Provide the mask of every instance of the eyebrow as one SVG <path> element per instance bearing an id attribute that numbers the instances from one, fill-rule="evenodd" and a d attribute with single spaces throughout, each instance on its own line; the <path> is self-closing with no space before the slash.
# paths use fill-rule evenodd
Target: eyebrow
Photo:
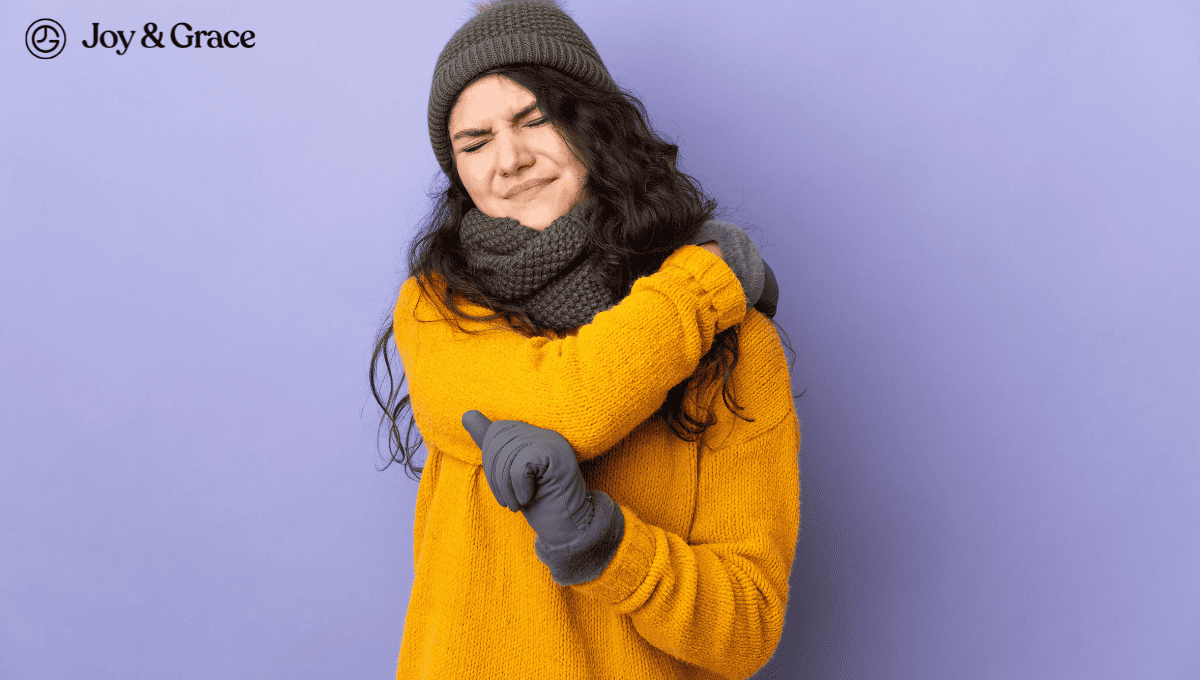
<path id="1" fill-rule="evenodd" d="M 476 128 L 472 129 L 463 130 L 452 136 L 452 142 L 462 138 L 473 138 L 480 137 L 492 134 L 492 129 L 487 129 Z M 535 101 L 525 108 L 517 112 L 511 120 L 514 125 L 521 119 L 528 115 L 537 108 L 539 102 Z"/>

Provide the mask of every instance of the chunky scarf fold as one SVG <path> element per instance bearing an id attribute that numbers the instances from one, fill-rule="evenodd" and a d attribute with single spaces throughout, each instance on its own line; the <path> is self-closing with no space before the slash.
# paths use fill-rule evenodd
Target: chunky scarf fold
<path id="1" fill-rule="evenodd" d="M 590 323 L 596 314 L 617 303 L 610 291 L 596 280 L 596 272 L 585 248 L 588 233 L 581 209 L 577 206 L 540 231 L 525 226 L 511 218 L 492 218 L 473 208 L 463 217 L 460 233 L 460 240 L 467 261 L 491 296 L 503 302 L 520 306 L 536 324 L 560 332 Z"/>

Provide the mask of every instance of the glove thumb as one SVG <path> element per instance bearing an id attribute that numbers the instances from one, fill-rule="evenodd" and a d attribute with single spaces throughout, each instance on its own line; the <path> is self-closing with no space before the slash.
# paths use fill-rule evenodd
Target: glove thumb
<path id="1" fill-rule="evenodd" d="M 483 414 L 477 410 L 472 410 L 465 413 L 462 418 L 462 423 L 464 427 L 478 446 L 482 449 L 485 436 L 492 422 Z"/>

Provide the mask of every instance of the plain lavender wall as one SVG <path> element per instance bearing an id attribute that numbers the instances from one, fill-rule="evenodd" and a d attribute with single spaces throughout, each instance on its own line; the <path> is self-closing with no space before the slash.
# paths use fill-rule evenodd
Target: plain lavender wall
<path id="1" fill-rule="evenodd" d="M 1200 85 L 1200 7 L 1185 1 L 788 2 L 575 1 L 570 7 L 620 83 L 642 96 L 657 125 L 682 146 L 682 162 L 754 237 L 781 280 L 780 321 L 797 352 L 793 375 L 802 427 L 803 520 L 784 638 L 761 678 L 1050 678 L 1193 680 L 1200 676 Z M 88 3 L 9 1 L 0 15 L 0 678 L 343 678 L 393 675 L 411 578 L 414 481 L 378 465 L 365 373 L 373 336 L 405 274 L 402 256 L 436 168 L 425 131 L 425 98 L 436 53 L 471 11 L 467 3 Z M 84 50 L 92 24 L 141 32 L 146 22 L 256 31 L 253 50 Z M 27 25 L 48 16 L 68 29 L 69 47 L 53 61 L 34 60 L 21 42 Z"/>

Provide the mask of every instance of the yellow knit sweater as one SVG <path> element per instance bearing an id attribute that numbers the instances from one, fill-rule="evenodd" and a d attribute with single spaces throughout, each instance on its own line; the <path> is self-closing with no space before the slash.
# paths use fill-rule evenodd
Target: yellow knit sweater
<path id="1" fill-rule="evenodd" d="M 573 332 L 552 338 L 522 336 L 502 323 L 459 320 L 467 334 L 444 321 L 444 310 L 420 294 L 414 278 L 403 285 L 395 312 L 395 336 L 409 384 L 413 413 L 428 450 L 417 499 L 414 533 L 414 575 L 396 676 L 405 679 L 705 679 L 749 677 L 770 659 L 781 637 L 799 523 L 798 427 L 785 355 L 772 323 L 756 310 L 746 311 L 742 288 L 732 270 L 716 255 L 696 246 L 684 246 L 668 257 L 658 272 L 637 280 L 626 298 Z M 477 408 L 489 418 L 519 420 L 561 433 L 575 449 L 588 487 L 602 490 L 615 500 L 624 519 L 624 536 L 608 567 L 593 582 L 559 586 L 534 553 L 535 533 L 522 516 L 497 504 L 481 467 L 481 451 L 461 425 L 463 412 Z M 689 414 L 715 399 L 717 421 L 697 443 L 682 442 L 664 423 L 647 421 L 673 386 L 692 375 L 717 332 L 741 322 L 740 359 L 731 381 L 733 394 L 754 422 L 739 420 L 723 406 L 720 378 L 688 393 Z M 465 312 L 482 316 L 491 310 L 460 302 Z"/>

